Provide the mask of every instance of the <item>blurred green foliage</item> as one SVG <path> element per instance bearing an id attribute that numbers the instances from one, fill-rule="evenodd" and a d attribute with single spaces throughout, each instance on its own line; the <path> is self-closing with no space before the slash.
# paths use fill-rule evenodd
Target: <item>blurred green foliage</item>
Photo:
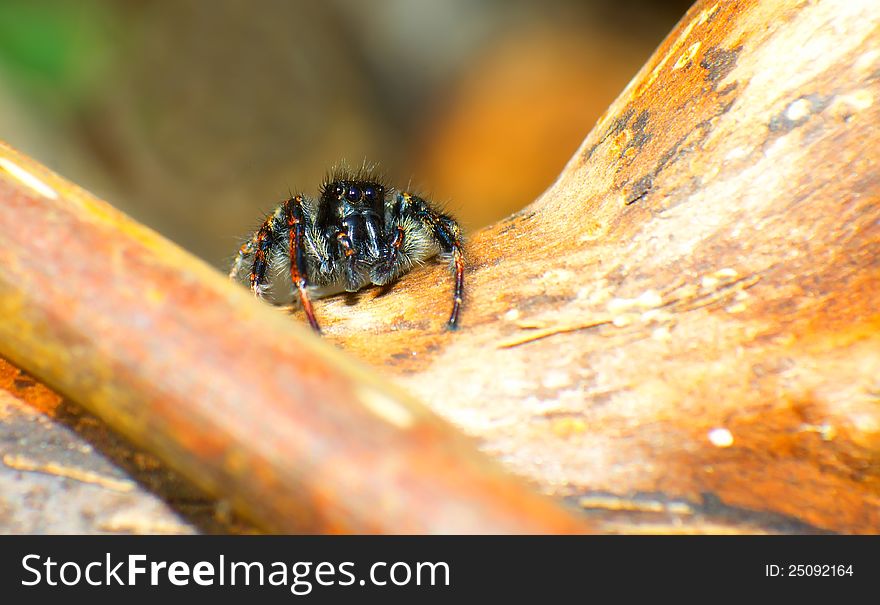
<path id="1" fill-rule="evenodd" d="M 529 204 L 552 181 L 610 101 L 618 94 L 689 4 L 689 0 L 504 0 L 148 0 L 0 0 L 0 137 L 223 269 L 239 242 L 290 189 L 313 195 L 327 169 L 341 161 L 378 163 L 394 182 L 404 183 L 446 205 L 470 231 Z"/>
<path id="2" fill-rule="evenodd" d="M 0 59 L 13 85 L 32 97 L 65 97 L 56 106 L 79 100 L 100 78 L 100 73 L 106 65 L 109 46 L 104 25 L 107 21 L 108 7 L 91 2 L 4 0 L 0 5 Z"/>

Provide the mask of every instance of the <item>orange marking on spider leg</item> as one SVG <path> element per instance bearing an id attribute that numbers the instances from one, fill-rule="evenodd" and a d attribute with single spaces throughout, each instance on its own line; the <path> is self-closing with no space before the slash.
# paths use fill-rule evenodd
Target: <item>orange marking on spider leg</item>
<path id="1" fill-rule="evenodd" d="M 312 304 L 305 288 L 298 284 L 298 289 L 305 314 L 310 324 L 314 331 L 320 334 L 321 330 L 319 325 L 317 322 Z"/>
<path id="2" fill-rule="evenodd" d="M 290 273 L 292 283 L 296 285 L 305 314 L 313 330 L 320 334 L 321 330 L 315 316 L 314 309 L 308 294 L 306 277 L 299 269 L 300 264 L 304 264 L 301 247 L 303 234 L 303 227 L 299 218 L 291 209 L 288 213 L 288 225 L 291 235 L 289 239 Z M 301 197 L 297 196 L 294 201 L 301 202 Z"/>
<path id="3" fill-rule="evenodd" d="M 269 239 L 269 233 L 268 228 L 264 225 L 260 230 L 255 241 L 254 262 L 249 276 L 251 289 L 255 295 L 259 296 L 261 283 L 264 277 L 267 266 L 267 261 L 265 248 L 263 244 Z"/>

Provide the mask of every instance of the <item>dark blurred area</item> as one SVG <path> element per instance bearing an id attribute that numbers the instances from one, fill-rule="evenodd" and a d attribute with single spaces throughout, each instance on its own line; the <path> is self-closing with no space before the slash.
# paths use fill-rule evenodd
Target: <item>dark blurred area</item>
<path id="1" fill-rule="evenodd" d="M 289 190 L 313 194 L 329 168 L 343 160 L 358 167 L 363 161 L 378 162 L 394 184 L 408 184 L 444 203 L 470 231 L 524 207 L 551 183 L 596 121 L 692 3 L 688 1 L 614 0 L 509 1 L 421 0 L 329 1 L 159 0 L 0 0 L 0 137 L 224 269 L 240 241 Z"/>

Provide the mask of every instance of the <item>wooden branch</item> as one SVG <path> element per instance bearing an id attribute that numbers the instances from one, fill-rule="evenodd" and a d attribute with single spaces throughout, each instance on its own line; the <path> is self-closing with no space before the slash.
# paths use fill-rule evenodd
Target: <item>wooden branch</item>
<path id="1" fill-rule="evenodd" d="M 872 303 L 880 294 L 880 128 L 880 8 L 870 0 L 814 2 L 740 0 L 697 3 L 607 112 L 554 185 L 526 210 L 471 237 L 462 330 L 443 332 L 452 280 L 440 264 L 414 272 L 390 288 L 317 302 L 316 309 L 328 339 L 369 363 L 471 434 L 505 465 L 589 510 L 594 528 L 605 531 L 879 531 L 880 514 L 880 313 Z M 460 442 L 393 428 L 394 418 L 411 417 L 432 436 L 437 422 L 363 372 L 304 335 L 285 315 L 257 304 L 178 250 L 8 150 L 0 174 L 0 351 L 57 385 L 214 492 L 234 492 L 237 505 L 271 529 L 436 530 L 556 531 L 571 524 L 516 488 L 495 500 L 484 488 L 507 483 L 472 459 Z M 525 502 L 524 527 L 494 510 Z M 384 496 L 389 501 L 378 522 L 366 509 Z M 464 460 L 462 478 L 451 470 L 450 456 Z M 457 508 L 451 495 L 464 490 L 470 503 Z M 336 423 L 372 431 L 334 430 Z"/>
<path id="2" fill-rule="evenodd" d="M 209 493 L 226 497 L 237 510 L 266 530 L 286 532 L 583 532 L 590 526 L 553 502 L 529 490 L 474 448 L 471 442 L 412 399 L 248 293 L 205 264 L 9 147 L 0 145 L 0 353 L 80 403 L 123 434 L 152 451 Z"/>
<path id="3" fill-rule="evenodd" d="M 638 531 L 643 519 L 664 531 L 680 521 L 711 532 L 720 519 L 741 529 L 880 531 L 880 213 L 880 5 L 873 1 L 699 1 L 606 113 L 553 186 L 526 210 L 471 237 L 462 330 L 454 335 L 441 332 L 452 284 L 444 266 L 434 266 L 406 277 L 387 292 L 367 291 L 355 306 L 345 297 L 317 303 L 317 313 L 329 339 L 389 374 L 484 443 L 484 448 L 513 468 L 591 509 L 604 530 Z M 661 519 L 636 514 L 659 510 Z"/>

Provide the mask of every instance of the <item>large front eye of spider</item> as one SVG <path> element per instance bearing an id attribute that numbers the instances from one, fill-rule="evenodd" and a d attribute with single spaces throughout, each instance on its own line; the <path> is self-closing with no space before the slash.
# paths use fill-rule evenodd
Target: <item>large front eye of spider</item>
<path id="1" fill-rule="evenodd" d="M 364 199 L 368 202 L 375 202 L 377 199 L 377 190 L 372 186 L 367 186 L 363 192 Z"/>
<path id="2" fill-rule="evenodd" d="M 360 200 L 361 194 L 360 190 L 354 185 L 350 185 L 347 190 L 346 195 L 347 199 L 352 202 L 356 202 Z"/>

